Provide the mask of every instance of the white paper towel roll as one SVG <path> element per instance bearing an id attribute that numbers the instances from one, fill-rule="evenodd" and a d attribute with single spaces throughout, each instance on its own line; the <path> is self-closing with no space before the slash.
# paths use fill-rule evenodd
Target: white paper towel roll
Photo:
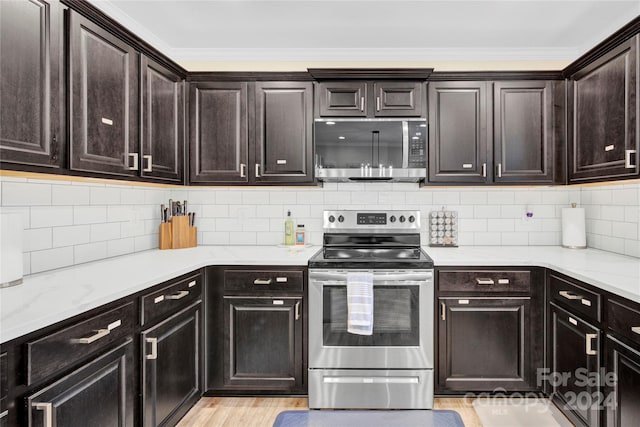
<path id="1" fill-rule="evenodd" d="M 586 248 L 585 212 L 584 208 L 571 207 L 571 208 L 562 208 L 562 246 L 569 248 Z"/>
<path id="2" fill-rule="evenodd" d="M 22 214 L 14 213 L 2 213 L 0 216 L 0 287 L 4 287 L 16 285 L 22 283 L 23 273 L 23 235 Z"/>

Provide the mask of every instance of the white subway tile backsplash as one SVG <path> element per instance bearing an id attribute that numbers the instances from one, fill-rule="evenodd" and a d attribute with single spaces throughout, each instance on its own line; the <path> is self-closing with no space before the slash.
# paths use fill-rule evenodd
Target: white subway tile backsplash
<path id="1" fill-rule="evenodd" d="M 124 239 L 112 240 L 107 242 L 107 256 L 110 257 L 118 256 L 126 254 L 134 253 L 134 238 L 126 238 Z"/>
<path id="2" fill-rule="evenodd" d="M 230 244 L 245 245 L 253 245 L 257 244 L 257 237 L 256 232 L 239 232 L 233 231 L 229 233 Z"/>
<path id="3" fill-rule="evenodd" d="M 621 237 L 627 239 L 633 239 L 637 237 L 638 233 L 638 224 L 633 223 L 619 222 L 612 222 L 612 228 L 611 237 Z"/>
<path id="4" fill-rule="evenodd" d="M 74 246 L 74 263 L 78 264 L 97 260 L 107 258 L 107 242 L 99 242 L 95 243 L 91 243 L 82 245 L 78 245 Z"/>
<path id="5" fill-rule="evenodd" d="M 242 204 L 242 196 L 243 192 L 239 191 L 220 191 L 215 193 L 215 204 Z M 209 200 L 209 201 L 204 203 L 210 203 L 213 201 Z"/>
<path id="6" fill-rule="evenodd" d="M 134 206 L 118 205 L 113 206 L 107 206 L 107 222 L 113 222 L 134 221 L 136 218 L 136 211 Z"/>
<path id="7" fill-rule="evenodd" d="M 289 205 L 297 203 L 296 192 L 292 191 L 271 191 L 269 195 L 269 203 L 276 205 Z"/>
<path id="8" fill-rule="evenodd" d="M 378 192 L 368 192 L 360 191 L 358 192 L 351 192 L 351 201 L 353 205 L 362 204 L 370 204 L 378 202 Z"/>
<path id="9" fill-rule="evenodd" d="M 296 194 L 297 204 L 317 205 L 321 205 L 325 203 L 323 191 L 319 189 L 315 190 L 298 191 Z"/>
<path id="10" fill-rule="evenodd" d="M 229 217 L 229 205 L 212 205 L 208 204 L 202 206 L 202 216 L 210 218 L 222 218 Z"/>
<path id="11" fill-rule="evenodd" d="M 31 252 L 25 252 L 23 255 L 23 275 L 27 275 L 31 274 Z"/>
<path id="12" fill-rule="evenodd" d="M 498 205 L 486 205 L 482 206 L 474 206 L 474 218 L 499 218 L 501 214 L 501 207 Z"/>
<path id="13" fill-rule="evenodd" d="M 476 243 L 476 244 L 493 246 L 502 245 L 501 237 L 500 233 L 488 232 L 475 232 L 474 235 L 474 240 L 477 242 L 483 242 L 481 243 Z"/>
<path id="14" fill-rule="evenodd" d="M 74 208 L 74 224 L 87 224 L 102 223 L 106 222 L 107 216 L 107 206 L 78 206 Z"/>
<path id="15" fill-rule="evenodd" d="M 68 247 L 58 248 L 31 252 L 31 272 L 32 274 L 40 272 L 69 266 L 74 264 L 74 247 Z"/>
<path id="16" fill-rule="evenodd" d="M 44 184 L 28 182 L 12 182 L 3 180 L 2 185 L 2 206 L 46 206 L 51 205 L 52 197 L 52 189 L 50 184 Z"/>
<path id="17" fill-rule="evenodd" d="M 601 206 L 601 220 L 619 221 L 623 221 L 625 214 L 625 210 L 623 206 Z"/>
<path id="18" fill-rule="evenodd" d="M 324 191 L 324 203 L 331 204 L 351 204 L 351 192 L 347 191 Z M 405 193 L 401 193 L 403 197 Z M 404 197 L 403 198 L 404 203 Z"/>
<path id="19" fill-rule="evenodd" d="M 511 232 L 515 230 L 515 219 L 487 219 L 487 231 L 492 231 Z"/>
<path id="20" fill-rule="evenodd" d="M 121 188 L 117 187 L 92 187 L 90 190 L 90 205 L 113 205 L 121 203 Z"/>
<path id="21" fill-rule="evenodd" d="M 529 234 L 529 245 L 560 245 L 561 241 L 561 234 L 554 232 L 533 232 Z"/>
<path id="22" fill-rule="evenodd" d="M 268 231 L 256 232 L 256 244 L 261 245 L 275 245 L 282 244 L 284 237 L 282 233 Z"/>
<path id="23" fill-rule="evenodd" d="M 446 205 L 457 205 L 461 204 L 460 199 L 460 193 L 456 191 L 436 191 L 433 195 L 433 205 L 444 205 L 446 209 Z"/>
<path id="24" fill-rule="evenodd" d="M 269 218 L 255 218 L 250 221 L 243 221 L 243 231 L 252 231 L 256 232 L 270 229 L 269 228 Z"/>
<path id="25" fill-rule="evenodd" d="M 140 188 L 123 188 L 121 191 L 121 203 L 126 205 L 130 205 L 145 204 L 145 190 Z M 168 199 L 167 202 L 162 203 L 168 204 Z"/>
<path id="26" fill-rule="evenodd" d="M 52 205 L 64 205 L 73 206 L 86 205 L 90 204 L 90 198 L 91 188 L 89 187 L 62 185 L 52 185 Z"/>
<path id="27" fill-rule="evenodd" d="M 515 203 L 515 193 L 512 191 L 489 191 L 488 196 L 487 203 L 491 205 L 491 204 L 496 205 L 506 205 Z"/>
<path id="28" fill-rule="evenodd" d="M 53 247 L 60 247 L 78 245 L 88 243 L 90 242 L 90 234 L 91 226 L 87 225 L 74 225 L 76 226 L 59 227 L 55 227 L 52 229 L 53 233 Z"/>
<path id="29" fill-rule="evenodd" d="M 473 232 L 482 232 L 487 231 L 487 219 L 465 219 L 461 218 L 459 221 L 459 235 L 463 235 L 464 233 Z"/>
<path id="30" fill-rule="evenodd" d="M 50 206 L 42 207 L 36 206 L 30 208 L 30 228 L 35 228 L 59 226 L 72 225 L 73 223 L 73 208 L 69 206 Z"/>
<path id="31" fill-rule="evenodd" d="M 134 239 L 134 250 L 135 252 L 158 248 L 158 233 L 154 234 L 137 236 Z"/>
<path id="32" fill-rule="evenodd" d="M 29 229 L 24 231 L 23 236 L 23 251 L 28 252 L 41 250 L 48 249 L 52 247 L 52 233 L 51 228 L 38 228 L 36 229 Z"/>
<path id="33" fill-rule="evenodd" d="M 486 205 L 488 198 L 487 192 L 483 191 L 476 191 L 472 192 L 460 192 L 460 203 L 464 205 L 464 204 L 469 205 Z"/>
<path id="34" fill-rule="evenodd" d="M 510 246 L 523 245 L 525 246 L 529 244 L 529 234 L 525 232 L 502 232 L 501 235 L 501 241 L 502 245 Z"/>
<path id="35" fill-rule="evenodd" d="M 96 242 L 103 241 L 120 239 L 121 235 L 121 225 L 118 223 L 104 223 L 100 224 L 94 224 L 90 226 L 91 242 Z"/>
<path id="36" fill-rule="evenodd" d="M 230 244 L 230 236 L 229 238 L 230 233 L 225 231 L 226 232 L 202 232 L 202 243 L 200 244 L 207 245 L 225 245 Z"/>

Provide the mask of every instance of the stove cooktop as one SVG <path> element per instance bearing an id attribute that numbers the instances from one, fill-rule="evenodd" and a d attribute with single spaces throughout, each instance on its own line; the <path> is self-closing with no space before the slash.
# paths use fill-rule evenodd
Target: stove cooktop
<path id="1" fill-rule="evenodd" d="M 433 268 L 433 260 L 420 248 L 389 248 L 341 247 L 337 248 L 331 247 L 322 247 L 309 261 L 309 268 L 329 268 L 344 269 L 348 268 L 365 269 L 428 269 Z"/>

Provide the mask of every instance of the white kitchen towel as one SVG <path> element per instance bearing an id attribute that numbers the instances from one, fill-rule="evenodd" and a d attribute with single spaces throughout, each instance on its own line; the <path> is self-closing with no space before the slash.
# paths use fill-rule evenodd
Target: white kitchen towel
<path id="1" fill-rule="evenodd" d="M 372 335 L 373 331 L 373 274 L 369 272 L 351 272 L 347 274 L 347 303 L 348 309 L 347 330 L 349 333 L 361 335 Z"/>

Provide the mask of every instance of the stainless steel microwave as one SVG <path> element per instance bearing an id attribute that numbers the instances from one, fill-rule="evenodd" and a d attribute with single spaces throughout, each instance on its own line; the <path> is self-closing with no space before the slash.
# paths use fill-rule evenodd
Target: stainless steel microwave
<path id="1" fill-rule="evenodd" d="M 427 146 L 427 119 L 404 118 L 346 119 L 316 119 L 314 125 L 315 171 L 316 178 L 323 181 L 394 181 L 417 182 L 426 178 Z"/>

